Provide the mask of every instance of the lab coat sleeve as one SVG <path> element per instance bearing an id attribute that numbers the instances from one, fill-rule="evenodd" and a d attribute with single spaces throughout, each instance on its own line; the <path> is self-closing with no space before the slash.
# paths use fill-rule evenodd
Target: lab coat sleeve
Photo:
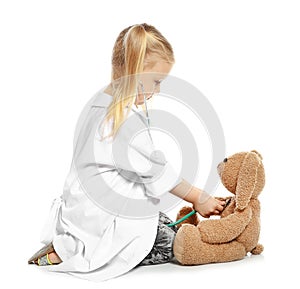
<path id="1" fill-rule="evenodd" d="M 141 126 L 135 127 L 136 131 L 132 130 L 134 126 L 122 128 L 118 133 L 118 137 L 110 143 L 96 140 L 96 159 L 103 164 L 108 164 L 118 170 L 120 174 L 131 180 L 142 184 L 146 190 L 145 193 L 154 197 L 158 197 L 171 190 L 181 182 L 182 178 L 171 163 L 165 159 L 164 152 L 155 149 L 150 137 L 148 131 Z M 135 123 L 139 123 L 137 119 Z"/>
<path id="2" fill-rule="evenodd" d="M 153 148 L 144 149 L 148 146 L 135 146 L 131 143 L 129 151 L 129 159 L 132 166 L 136 168 L 135 171 L 144 185 L 146 189 L 148 194 L 158 197 L 167 192 L 171 190 L 176 186 L 182 181 L 181 177 L 170 162 L 166 160 L 162 151 L 156 150 L 152 147 Z"/>
<path id="3" fill-rule="evenodd" d="M 162 173 L 152 176 L 150 181 L 145 183 L 145 187 L 147 190 L 148 194 L 158 197 L 167 192 L 171 190 L 180 183 L 181 183 L 182 179 L 178 174 L 173 167 L 170 162 L 167 161 L 163 167 L 162 165 L 161 172 Z"/>

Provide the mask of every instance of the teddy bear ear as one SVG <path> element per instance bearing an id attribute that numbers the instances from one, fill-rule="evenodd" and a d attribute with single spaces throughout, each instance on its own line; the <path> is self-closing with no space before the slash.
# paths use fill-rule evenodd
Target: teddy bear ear
<path id="1" fill-rule="evenodd" d="M 257 154 L 261 160 L 263 159 L 262 155 L 257 151 L 255 150 L 251 150 L 251 152 L 253 152 Z"/>
<path id="2" fill-rule="evenodd" d="M 259 155 L 255 152 L 252 151 L 246 154 L 240 169 L 238 177 L 235 195 L 236 195 L 236 205 L 237 209 L 242 210 L 246 208 L 250 200 L 256 184 L 257 178 L 257 174 L 258 168 L 260 164 Z"/>

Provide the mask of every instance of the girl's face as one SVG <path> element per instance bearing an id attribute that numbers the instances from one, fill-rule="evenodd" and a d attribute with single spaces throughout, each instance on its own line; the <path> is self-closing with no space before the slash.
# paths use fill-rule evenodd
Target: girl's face
<path id="1" fill-rule="evenodd" d="M 172 67 L 172 64 L 162 61 L 158 61 L 150 68 L 152 69 L 148 68 L 144 69 L 143 73 L 140 78 L 140 80 L 143 85 L 146 98 L 146 99 L 150 99 L 153 95 L 155 93 L 159 93 L 160 91 L 160 83 L 169 73 Z M 136 105 L 140 105 L 144 103 L 144 96 L 142 92 L 142 88 L 141 84 L 138 84 L 138 93 L 136 97 L 135 104 Z"/>

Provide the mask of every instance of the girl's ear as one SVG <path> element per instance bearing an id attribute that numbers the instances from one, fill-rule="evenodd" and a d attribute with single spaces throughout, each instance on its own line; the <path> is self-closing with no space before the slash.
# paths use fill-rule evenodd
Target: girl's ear
<path id="1" fill-rule="evenodd" d="M 251 198 L 253 192 L 255 188 L 257 180 L 257 173 L 260 162 L 260 158 L 256 152 L 252 152 L 247 153 L 244 159 L 239 172 L 236 189 L 236 205 L 237 209 L 242 210 L 246 208 Z"/>

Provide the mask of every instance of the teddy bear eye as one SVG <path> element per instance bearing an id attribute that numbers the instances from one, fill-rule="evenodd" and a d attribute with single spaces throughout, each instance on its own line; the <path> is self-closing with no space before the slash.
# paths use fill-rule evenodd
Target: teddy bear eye
<path id="1" fill-rule="evenodd" d="M 223 162 L 227 162 L 228 159 L 226 158 L 224 158 Z"/>

